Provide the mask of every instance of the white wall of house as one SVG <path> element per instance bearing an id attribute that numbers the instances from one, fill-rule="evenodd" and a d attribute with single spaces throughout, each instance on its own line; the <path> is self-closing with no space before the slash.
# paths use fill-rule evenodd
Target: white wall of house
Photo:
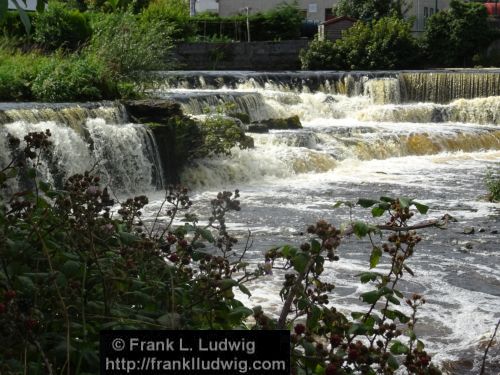
<path id="1" fill-rule="evenodd" d="M 412 0 L 410 4 L 411 6 L 406 16 L 415 18 L 414 26 L 412 30 L 418 34 L 424 31 L 426 21 L 430 16 L 436 12 L 436 3 L 438 11 L 443 10 L 449 8 L 450 0 Z"/>
<path id="2" fill-rule="evenodd" d="M 196 5 L 195 3 L 196 11 L 197 13 L 204 12 L 209 12 L 218 13 L 219 11 L 219 5 L 217 0 L 196 0 Z"/>
<path id="3" fill-rule="evenodd" d="M 250 13 L 253 14 L 259 12 L 271 10 L 281 4 L 285 3 L 294 4 L 295 0 L 219 0 L 219 14 L 222 16 L 229 16 L 241 13 L 246 7 L 250 7 Z M 325 9 L 329 8 L 331 9 L 333 5 L 338 0 L 298 0 L 297 3 L 298 7 L 303 11 L 307 20 L 321 22 L 325 20 Z"/>
<path id="4" fill-rule="evenodd" d="M 36 0 L 26 0 L 26 7 L 23 0 L 18 0 L 17 2 L 23 9 L 32 11 L 36 10 L 36 6 L 37 2 Z M 17 9 L 14 3 L 10 0 L 8 2 L 8 8 L 12 10 L 13 10 Z"/>

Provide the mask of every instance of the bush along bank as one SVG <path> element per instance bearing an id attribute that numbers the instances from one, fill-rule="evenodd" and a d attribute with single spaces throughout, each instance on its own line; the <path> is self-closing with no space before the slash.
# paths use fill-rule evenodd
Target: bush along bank
<path id="1" fill-rule="evenodd" d="M 423 239 L 415 232 L 425 228 L 446 225 L 446 220 L 432 220 L 414 224 L 413 216 L 427 213 L 427 207 L 409 198 L 360 199 L 356 202 L 342 202 L 336 205 L 370 208 L 373 216 L 391 224 L 370 223 L 353 219 L 341 230 L 322 220 L 309 227 L 302 244 L 279 246 L 267 251 L 261 265 L 253 267 L 244 261 L 249 243 L 230 234 L 225 223 L 228 216 L 241 209 L 239 192 L 220 192 L 210 203 L 209 217 L 203 222 L 193 211 L 193 204 L 185 188 L 168 188 L 156 221 L 143 223 L 140 212 L 149 200 L 143 195 L 123 201 L 115 215 L 109 210 L 114 203 L 107 188 L 102 188 L 98 177 L 89 172 L 74 175 L 65 182 L 63 189 L 56 189 L 40 178 L 37 161 L 42 153 L 51 153 L 50 131 L 27 134 L 22 148 L 18 139 L 10 138 L 10 147 L 18 150 L 16 159 L 0 169 L 0 251 L 2 262 L 0 269 L 0 333 L 10 346 L 0 353 L 0 371 L 6 374 L 29 373 L 68 373 L 79 375 L 98 372 L 99 331 L 105 329 L 290 329 L 292 346 L 291 374 L 391 374 L 400 368 L 416 374 L 439 374 L 422 342 L 416 336 L 419 309 L 426 301 L 421 295 L 404 293 L 398 289 L 401 279 L 413 276 L 409 261 Z M 367 271 L 356 276 L 369 289 L 360 295 L 365 306 L 346 316 L 329 303 L 334 286 L 324 275 L 325 267 L 338 261 L 344 240 L 352 236 L 370 239 L 371 246 Z M 257 306 L 251 310 L 235 297 L 235 289 L 251 296 L 251 285 L 258 286 L 273 269 L 283 281 L 279 294 L 283 302 L 275 319 Z M 9 183 L 18 174 L 31 180 L 31 189 L 21 191 L 9 189 Z M 401 304 L 409 306 L 409 314 L 402 311 Z M 182 225 L 173 225 L 176 218 L 184 220 Z"/>

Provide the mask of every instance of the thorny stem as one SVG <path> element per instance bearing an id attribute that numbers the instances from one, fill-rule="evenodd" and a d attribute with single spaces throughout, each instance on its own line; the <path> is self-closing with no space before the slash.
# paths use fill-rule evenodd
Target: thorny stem
<path id="1" fill-rule="evenodd" d="M 483 375 L 485 370 L 486 360 L 488 352 L 493 343 L 493 341 L 496 335 L 498 329 L 500 325 L 500 318 L 496 325 L 492 336 L 485 350 L 483 357 L 482 364 L 481 368 L 480 375 Z"/>

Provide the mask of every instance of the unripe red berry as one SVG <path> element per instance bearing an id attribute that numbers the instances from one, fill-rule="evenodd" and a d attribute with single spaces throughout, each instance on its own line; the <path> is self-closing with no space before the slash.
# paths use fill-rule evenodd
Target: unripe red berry
<path id="1" fill-rule="evenodd" d="M 179 261 L 179 255 L 178 257 L 177 253 L 174 253 L 172 254 L 167 258 L 171 261 L 175 263 Z"/>
<path id="2" fill-rule="evenodd" d="M 336 365 L 331 363 L 331 364 L 328 365 L 325 370 L 325 375 L 336 375 L 337 373 L 337 369 Z"/>
<path id="3" fill-rule="evenodd" d="M 298 323 L 300 324 L 297 324 L 294 328 L 295 333 L 298 335 L 300 335 L 304 333 L 306 329 L 306 327 L 302 324 Z"/>
<path id="4" fill-rule="evenodd" d="M 16 292 L 13 290 L 8 290 L 5 292 L 5 296 L 6 300 L 10 300 L 15 298 L 16 296 Z"/>
<path id="5" fill-rule="evenodd" d="M 333 348 L 338 347 L 342 341 L 342 337 L 336 334 L 334 335 L 332 335 L 330 339 L 330 342 Z"/>

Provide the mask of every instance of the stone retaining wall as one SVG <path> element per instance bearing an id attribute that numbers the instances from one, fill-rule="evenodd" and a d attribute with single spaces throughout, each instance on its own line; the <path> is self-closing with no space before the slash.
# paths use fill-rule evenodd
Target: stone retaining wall
<path id="1" fill-rule="evenodd" d="M 180 64 L 180 69 L 191 70 L 296 70 L 300 69 L 300 65 L 299 54 L 300 50 L 307 47 L 310 41 L 308 40 L 289 40 L 291 41 L 271 42 L 246 42 L 224 43 L 197 43 L 181 44 L 176 47 L 174 53 Z"/>

